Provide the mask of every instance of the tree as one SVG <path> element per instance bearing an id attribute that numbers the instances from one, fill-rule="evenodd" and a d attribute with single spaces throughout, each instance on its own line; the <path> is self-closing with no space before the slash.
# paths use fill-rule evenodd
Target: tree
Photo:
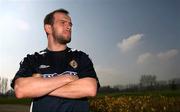
<path id="1" fill-rule="evenodd" d="M 154 75 L 148 74 L 150 75 L 142 75 L 140 79 L 140 86 L 143 87 L 151 87 L 156 85 L 156 76 Z"/>
<path id="2" fill-rule="evenodd" d="M 2 94 L 6 94 L 7 90 L 8 80 L 8 78 L 4 78 L 0 77 L 0 93 Z"/>

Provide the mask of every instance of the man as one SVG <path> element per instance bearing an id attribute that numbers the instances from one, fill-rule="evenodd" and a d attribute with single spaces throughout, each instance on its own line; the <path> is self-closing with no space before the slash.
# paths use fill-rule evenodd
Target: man
<path id="1" fill-rule="evenodd" d="M 96 96 L 97 90 L 99 86 L 99 82 L 94 69 L 91 61 L 87 55 L 81 51 L 74 50 L 67 47 L 67 43 L 71 42 L 71 36 L 72 24 L 71 19 L 69 15 L 69 12 L 63 9 L 59 9 L 52 12 L 45 17 L 44 22 L 44 29 L 47 35 L 48 45 L 46 49 L 37 53 L 37 52 L 31 55 L 27 55 L 24 59 L 20 64 L 20 67 L 13 80 L 11 86 L 14 88 L 16 97 L 19 98 L 33 98 L 30 111 L 35 112 L 89 112 L 89 108 L 88 104 L 87 97 L 92 97 Z"/>

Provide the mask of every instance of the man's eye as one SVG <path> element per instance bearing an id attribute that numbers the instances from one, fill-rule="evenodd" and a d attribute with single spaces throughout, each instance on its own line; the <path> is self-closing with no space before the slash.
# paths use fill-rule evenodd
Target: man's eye
<path id="1" fill-rule="evenodd" d="M 70 26 L 74 26 L 72 25 L 74 24 L 70 23 L 69 22 Z"/>
<path id="2" fill-rule="evenodd" d="M 61 21 L 61 24 L 65 24 L 65 21 Z"/>
<path id="3" fill-rule="evenodd" d="M 67 24 L 71 26 L 73 25 L 71 22 L 63 21 L 58 22 L 62 25 L 66 25 L 64 24 L 68 25 Z"/>

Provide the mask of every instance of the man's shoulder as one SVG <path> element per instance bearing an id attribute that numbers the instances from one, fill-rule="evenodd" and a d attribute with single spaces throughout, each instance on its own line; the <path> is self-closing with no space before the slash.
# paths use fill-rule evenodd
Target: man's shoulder
<path id="1" fill-rule="evenodd" d="M 47 53 L 46 49 L 32 53 L 29 53 L 25 56 L 21 62 L 23 62 L 25 60 L 33 60 L 45 55 Z"/>
<path id="2" fill-rule="evenodd" d="M 47 53 L 46 49 L 39 51 L 38 51 L 31 53 L 29 53 L 25 56 L 28 57 L 34 57 L 44 55 Z"/>
<path id="3" fill-rule="evenodd" d="M 72 48 L 70 48 L 68 52 L 70 52 L 74 54 L 75 55 L 84 56 L 88 56 L 88 54 L 81 50 L 76 49 Z"/>

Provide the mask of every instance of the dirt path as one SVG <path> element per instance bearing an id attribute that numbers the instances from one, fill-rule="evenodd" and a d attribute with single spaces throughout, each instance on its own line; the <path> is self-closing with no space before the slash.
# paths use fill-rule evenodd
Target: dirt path
<path id="1" fill-rule="evenodd" d="M 30 106 L 28 105 L 21 105 L 7 104 L 0 104 L 0 112 L 29 112 L 29 110 Z"/>

